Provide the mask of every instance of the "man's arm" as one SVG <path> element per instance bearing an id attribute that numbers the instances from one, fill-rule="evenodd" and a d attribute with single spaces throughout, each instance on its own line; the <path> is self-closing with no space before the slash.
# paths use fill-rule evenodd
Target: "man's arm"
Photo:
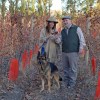
<path id="1" fill-rule="evenodd" d="M 77 28 L 77 33 L 79 37 L 80 44 L 79 51 L 83 50 L 86 45 L 85 40 L 83 34 L 83 33 L 80 27 Z"/>

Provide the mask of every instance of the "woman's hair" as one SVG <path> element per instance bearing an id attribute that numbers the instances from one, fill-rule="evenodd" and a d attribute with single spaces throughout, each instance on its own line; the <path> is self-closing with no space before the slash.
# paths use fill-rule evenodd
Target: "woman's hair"
<path id="1" fill-rule="evenodd" d="M 50 32 L 50 28 L 49 23 L 51 22 L 48 22 L 46 28 L 46 32 L 50 33 L 48 32 Z M 54 21 L 54 26 L 55 27 L 51 28 L 55 30 L 56 28 L 56 23 Z"/>

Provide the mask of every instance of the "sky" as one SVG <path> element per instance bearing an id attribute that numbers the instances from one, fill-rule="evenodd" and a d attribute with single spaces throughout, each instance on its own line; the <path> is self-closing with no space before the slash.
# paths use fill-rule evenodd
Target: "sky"
<path id="1" fill-rule="evenodd" d="M 61 10 L 62 9 L 61 4 L 61 0 L 52 0 L 52 4 L 53 4 L 51 8 L 51 10 Z"/>

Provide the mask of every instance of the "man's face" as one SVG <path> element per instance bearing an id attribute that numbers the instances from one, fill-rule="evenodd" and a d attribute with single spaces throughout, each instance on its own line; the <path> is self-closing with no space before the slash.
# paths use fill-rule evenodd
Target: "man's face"
<path id="1" fill-rule="evenodd" d="M 72 24 L 70 19 L 64 19 L 62 20 L 64 25 L 68 27 Z"/>

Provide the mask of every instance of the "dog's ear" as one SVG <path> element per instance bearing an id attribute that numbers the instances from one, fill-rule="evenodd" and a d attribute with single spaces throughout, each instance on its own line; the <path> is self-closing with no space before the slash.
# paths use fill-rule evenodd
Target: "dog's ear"
<path id="1" fill-rule="evenodd" d="M 40 51 L 38 51 L 37 58 L 38 60 L 40 56 Z"/>

